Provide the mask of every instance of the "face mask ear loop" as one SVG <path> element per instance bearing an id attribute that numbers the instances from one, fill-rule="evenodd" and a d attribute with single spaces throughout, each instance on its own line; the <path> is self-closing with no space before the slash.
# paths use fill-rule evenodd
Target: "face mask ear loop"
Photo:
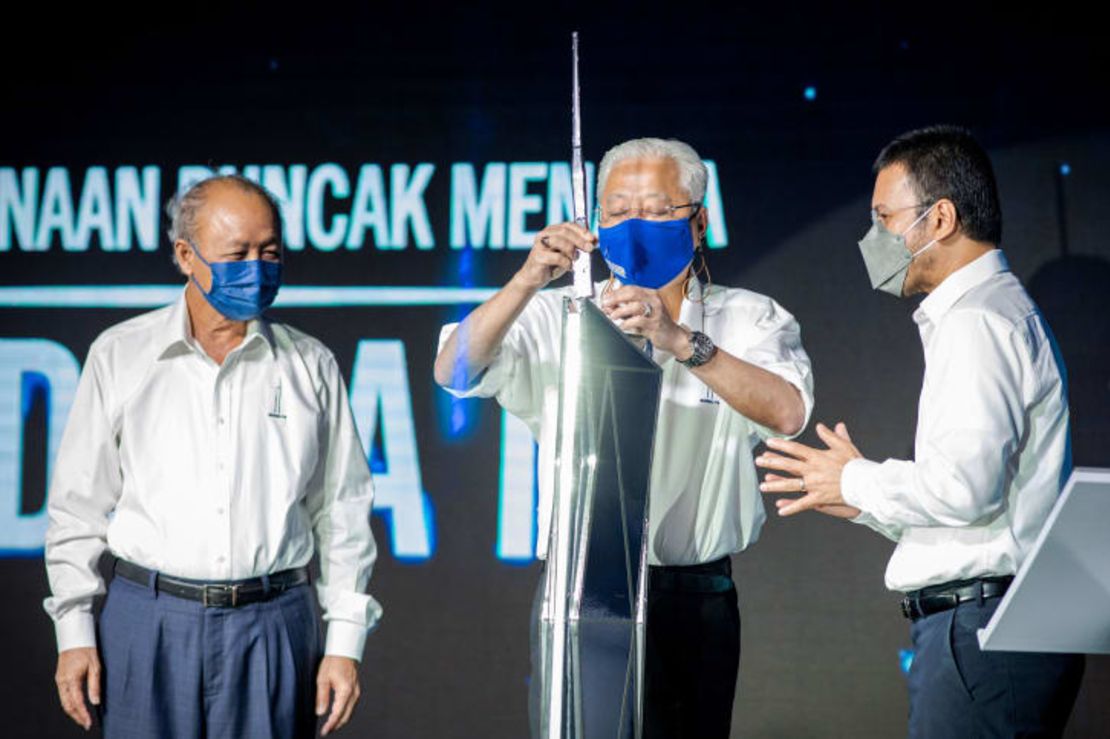
<path id="1" fill-rule="evenodd" d="M 904 239 L 906 234 L 915 228 L 917 224 L 921 222 L 939 203 L 939 199 L 927 209 L 899 235 Z M 910 254 L 911 261 L 924 253 L 938 243 L 938 240 L 934 239 L 925 246 Z"/>
<path id="2" fill-rule="evenodd" d="M 917 257 L 933 247 L 938 241 L 937 239 L 933 239 L 924 247 L 911 254 L 911 260 L 917 258 Z M 907 229 L 907 232 L 914 227 L 924 218 L 939 204 L 939 199 L 931 206 L 911 225 L 910 229 Z"/>
<path id="3" fill-rule="evenodd" d="M 704 304 L 708 290 L 712 285 L 712 281 L 706 257 L 706 249 L 703 242 L 697 249 L 697 253 L 701 258 L 701 262 L 699 266 L 691 270 L 690 274 L 683 283 L 683 297 L 688 300 Z M 704 283 L 702 289 L 701 296 L 695 301 L 691 298 L 690 290 L 691 282 L 696 279 Z M 702 279 L 703 274 L 705 279 Z"/>
<path id="4" fill-rule="evenodd" d="M 602 287 L 601 297 L 603 297 L 608 293 L 615 278 L 611 270 L 610 269 L 610 274 L 603 288 Z"/>
<path id="5" fill-rule="evenodd" d="M 915 252 L 911 253 L 911 260 L 916 259 L 916 258 L 930 249 L 939 242 L 937 239 L 934 239 L 925 246 Z"/>
<path id="6" fill-rule="evenodd" d="M 707 249 L 704 242 L 700 249 L 701 255 L 701 270 L 704 275 L 704 285 L 702 291 L 701 303 L 704 303 L 713 285 L 711 274 L 707 258 Z"/>
<path id="7" fill-rule="evenodd" d="M 203 263 L 209 267 L 211 277 L 214 281 L 215 277 L 211 270 L 211 263 L 206 260 L 200 253 L 199 249 L 192 240 L 187 238 L 185 240 L 188 244 L 194 256 L 198 258 Z M 211 295 L 210 291 L 205 291 L 200 284 L 192 272 L 189 276 L 190 280 L 195 284 L 197 288 L 203 295 L 207 296 Z"/>

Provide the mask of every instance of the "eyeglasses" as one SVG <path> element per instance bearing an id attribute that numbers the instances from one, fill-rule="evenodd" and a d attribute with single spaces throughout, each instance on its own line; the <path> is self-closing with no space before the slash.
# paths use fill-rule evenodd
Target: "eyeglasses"
<path id="1" fill-rule="evenodd" d="M 870 209 L 870 213 L 872 224 L 876 224 L 881 220 L 883 220 L 896 213 L 911 209 L 921 209 L 925 204 L 924 202 L 893 209 L 889 209 L 884 213 L 879 213 L 877 209 L 873 208 Z"/>
<path id="2" fill-rule="evenodd" d="M 692 219 L 701 211 L 702 204 L 693 202 L 673 205 L 660 201 L 649 201 L 644 203 L 638 208 L 632 208 L 622 204 L 617 204 L 607 210 L 598 207 L 599 220 L 602 224 L 611 225 L 634 217 L 649 220 L 675 220 L 677 211 L 687 208 L 693 209 L 687 219 Z"/>

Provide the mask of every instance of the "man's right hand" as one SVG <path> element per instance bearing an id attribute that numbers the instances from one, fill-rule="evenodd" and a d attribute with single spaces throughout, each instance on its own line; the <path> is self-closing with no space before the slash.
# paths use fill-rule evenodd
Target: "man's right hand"
<path id="1" fill-rule="evenodd" d="M 101 664 L 95 647 L 67 649 L 59 654 L 56 676 L 56 682 L 61 703 L 67 715 L 86 730 L 92 728 L 92 718 L 85 700 L 87 688 L 88 702 L 94 706 L 101 705 Z"/>
<path id="2" fill-rule="evenodd" d="M 562 223 L 548 226 L 537 234 L 526 261 L 514 278 L 523 286 L 535 292 L 543 288 L 549 283 L 565 274 L 572 269 L 573 261 L 578 251 L 591 252 L 596 248 L 597 237 L 586 228 L 576 223 Z"/>

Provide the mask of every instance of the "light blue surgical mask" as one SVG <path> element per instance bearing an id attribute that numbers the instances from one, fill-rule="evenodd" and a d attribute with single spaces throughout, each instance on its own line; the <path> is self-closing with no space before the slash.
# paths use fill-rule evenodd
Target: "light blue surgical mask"
<path id="1" fill-rule="evenodd" d="M 936 205 L 935 202 L 907 228 L 897 235 L 886 229 L 879 218 L 875 218 L 872 227 L 858 244 L 873 288 L 898 297 L 903 297 L 904 286 L 910 265 L 913 260 L 937 244 L 936 238 L 912 254 L 907 248 L 905 235 L 921 222 Z"/>
<path id="2" fill-rule="evenodd" d="M 229 319 L 237 321 L 247 321 L 257 317 L 273 303 L 282 281 L 282 263 L 258 259 L 223 262 L 210 262 L 203 257 L 196 245 L 189 241 L 193 252 L 211 271 L 211 287 L 206 293 L 194 276 L 190 277 L 201 293 L 213 308 Z"/>
<path id="3" fill-rule="evenodd" d="M 692 262 L 694 254 L 694 244 L 689 221 L 685 219 L 658 221 L 639 219 L 628 219 L 614 226 L 599 229 L 599 247 L 604 258 L 612 271 L 623 284 L 640 286 L 651 289 L 659 289 L 673 280 Z"/>

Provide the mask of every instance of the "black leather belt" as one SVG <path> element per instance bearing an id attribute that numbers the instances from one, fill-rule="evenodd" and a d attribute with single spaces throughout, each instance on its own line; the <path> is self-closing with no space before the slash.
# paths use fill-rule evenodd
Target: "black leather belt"
<path id="1" fill-rule="evenodd" d="M 725 593 L 731 591 L 734 585 L 731 576 L 731 559 L 726 556 L 711 562 L 685 566 L 670 566 L 654 565 L 649 567 L 650 588 L 652 591 L 703 594 Z"/>
<path id="2" fill-rule="evenodd" d="M 206 607 L 236 607 L 268 600 L 288 589 L 308 582 L 308 573 L 304 567 L 281 571 L 268 576 L 266 583 L 261 577 L 234 581 L 216 582 L 205 582 L 171 577 L 154 572 L 139 565 L 120 559 L 115 563 L 115 575 L 145 586 L 150 585 L 152 576 L 156 578 L 154 585 L 158 591 L 177 597 L 200 602 Z"/>
<path id="3" fill-rule="evenodd" d="M 983 599 L 997 598 L 1004 595 L 1013 579 L 1013 575 L 960 581 L 930 587 L 907 593 L 901 602 L 902 614 L 907 618 L 913 620 L 957 607 L 961 603 Z"/>

